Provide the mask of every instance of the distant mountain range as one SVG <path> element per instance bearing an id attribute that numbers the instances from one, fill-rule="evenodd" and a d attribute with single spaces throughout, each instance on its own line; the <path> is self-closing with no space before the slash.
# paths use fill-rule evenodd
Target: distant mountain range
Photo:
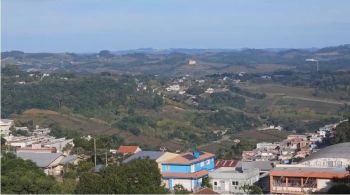
<path id="1" fill-rule="evenodd" d="M 290 69 L 298 71 L 314 71 L 314 63 L 305 61 L 306 59 L 311 58 L 319 60 L 320 71 L 327 71 L 350 70 L 350 43 L 344 45 L 321 48 L 308 48 L 298 49 L 278 48 L 256 49 L 245 48 L 239 49 L 196 49 L 176 48 L 164 49 L 142 48 L 133 50 L 115 51 L 109 51 L 105 50 L 98 53 L 83 54 L 75 53 L 25 53 L 21 51 L 16 51 L 2 52 L 1 59 L 3 65 L 16 65 L 25 70 L 36 70 L 48 72 L 57 71 L 88 72 L 96 73 L 108 71 L 108 72 L 129 73 L 166 74 L 179 75 L 183 74 L 202 75 L 224 72 L 270 72 L 272 71 Z M 197 63 L 191 65 L 188 63 L 190 59 Z"/>

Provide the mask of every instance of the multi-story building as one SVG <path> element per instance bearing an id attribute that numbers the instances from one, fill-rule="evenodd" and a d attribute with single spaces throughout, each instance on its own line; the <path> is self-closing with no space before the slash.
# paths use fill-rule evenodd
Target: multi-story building
<path id="1" fill-rule="evenodd" d="M 194 151 L 193 153 L 186 153 L 180 154 L 174 158 L 173 158 L 162 163 L 162 167 L 161 171 L 163 180 L 165 184 L 168 189 L 173 190 L 174 186 L 178 184 L 182 185 L 186 189 L 191 191 L 195 191 L 201 187 L 202 179 L 208 176 L 208 173 L 214 170 L 214 165 L 215 167 L 214 161 L 215 155 L 207 152 Z"/>
<path id="2" fill-rule="evenodd" d="M 334 183 L 331 181 L 335 178 L 344 178 L 349 176 L 349 172 L 344 168 L 321 168 L 299 167 L 295 167 L 292 166 L 288 167 L 277 167 L 270 171 L 270 193 L 287 194 L 308 194 L 318 192 L 326 192 Z"/>

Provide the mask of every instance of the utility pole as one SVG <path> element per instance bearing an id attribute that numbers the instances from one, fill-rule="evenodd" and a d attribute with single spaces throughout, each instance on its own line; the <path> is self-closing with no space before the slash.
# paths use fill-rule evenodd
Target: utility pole
<path id="1" fill-rule="evenodd" d="M 105 155 L 105 160 L 106 158 L 105 163 L 106 168 L 108 165 L 107 152 L 106 150 Z"/>
<path id="2" fill-rule="evenodd" d="M 96 166 L 96 140 L 94 137 L 94 158 L 95 168 Z"/>

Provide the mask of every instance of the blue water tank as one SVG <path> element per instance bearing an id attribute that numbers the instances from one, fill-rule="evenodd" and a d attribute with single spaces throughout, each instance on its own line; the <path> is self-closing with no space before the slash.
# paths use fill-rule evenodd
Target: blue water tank
<path id="1" fill-rule="evenodd" d="M 193 153 L 193 155 L 195 158 L 199 158 L 200 154 L 201 153 L 197 150 L 196 149 Z"/>

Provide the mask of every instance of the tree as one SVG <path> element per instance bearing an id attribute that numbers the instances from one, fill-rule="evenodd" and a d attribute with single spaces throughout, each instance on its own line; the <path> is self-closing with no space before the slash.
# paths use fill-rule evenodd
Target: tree
<path id="1" fill-rule="evenodd" d="M 210 178 L 209 177 L 205 177 L 202 179 L 202 183 L 201 186 L 204 187 L 212 188 L 212 185 L 210 183 Z"/>
<path id="2" fill-rule="evenodd" d="M 5 140 L 1 134 L 0 138 L 1 136 L 1 146 L 3 147 L 6 143 L 6 138 Z"/>
<path id="3" fill-rule="evenodd" d="M 98 194 L 102 193 L 103 185 L 103 176 L 97 173 L 93 173 L 87 172 L 88 173 L 84 173 L 80 178 L 75 190 L 76 193 L 81 194 Z"/>
<path id="4" fill-rule="evenodd" d="M 8 194 L 18 194 L 22 193 L 29 194 L 42 194 L 55 193 L 59 192 L 56 181 L 52 176 L 48 176 L 39 168 L 32 162 L 21 159 L 10 153 L 3 153 L 1 159 L 1 193 Z"/>
<path id="5" fill-rule="evenodd" d="M 79 161 L 77 168 L 77 170 L 78 174 L 79 174 L 91 171 L 94 166 L 94 163 L 90 161 Z"/>
<path id="6" fill-rule="evenodd" d="M 174 193 L 177 194 L 189 194 L 190 192 L 184 188 L 184 186 L 180 184 L 176 184 L 174 187 Z"/>
<path id="7" fill-rule="evenodd" d="M 345 121 L 337 126 L 335 132 L 334 142 L 337 143 L 349 142 L 350 140 L 350 121 Z"/>
<path id="8" fill-rule="evenodd" d="M 338 184 L 333 186 L 326 192 L 329 194 L 350 194 L 350 186 L 345 184 Z"/>
<path id="9" fill-rule="evenodd" d="M 120 166 L 114 165 L 109 166 L 102 172 L 98 173 L 84 173 L 81 177 L 77 185 L 76 193 L 94 193 L 117 194 L 136 194 L 142 193 L 146 194 L 161 193 L 165 193 L 167 192 L 163 185 L 161 187 L 161 176 L 159 170 L 158 165 L 155 161 L 147 159 L 139 159 L 129 162 L 128 164 L 124 164 Z"/>
<path id="10" fill-rule="evenodd" d="M 251 185 L 245 184 L 244 186 L 240 187 L 245 193 L 250 194 L 263 194 L 263 192 L 261 188 L 259 186 L 255 185 Z"/>

